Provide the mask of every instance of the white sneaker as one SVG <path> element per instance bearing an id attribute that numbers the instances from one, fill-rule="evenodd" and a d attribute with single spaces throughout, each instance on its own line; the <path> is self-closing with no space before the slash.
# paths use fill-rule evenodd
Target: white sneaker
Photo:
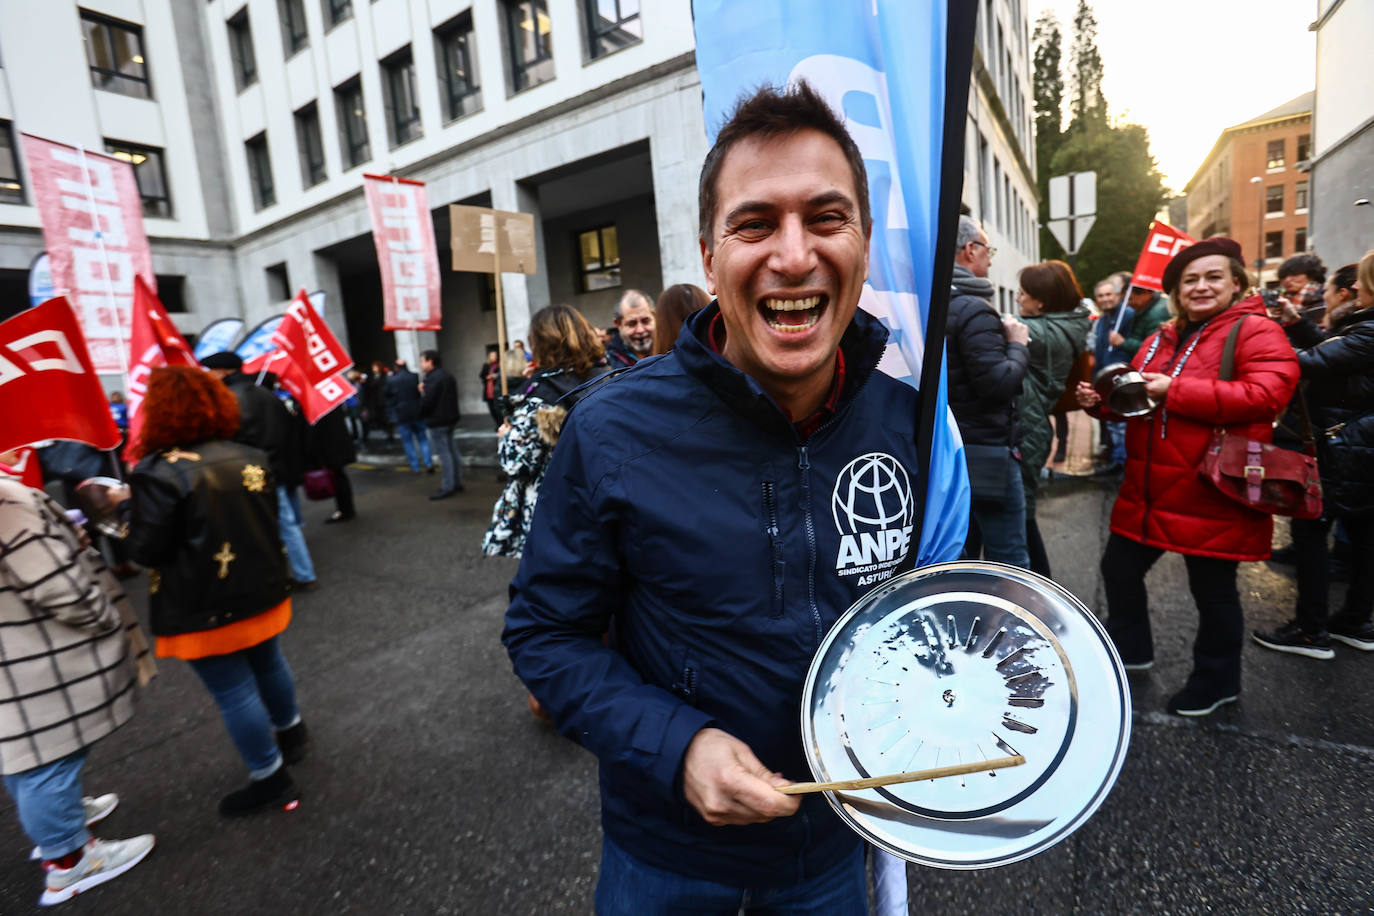
<path id="1" fill-rule="evenodd" d="M 49 867 L 46 872 L 46 887 L 38 903 L 42 906 L 50 906 L 63 902 L 80 893 L 119 876 L 143 860 L 154 847 L 155 837 L 149 834 L 124 840 L 108 841 L 92 838 L 85 847 L 81 859 L 69 869 Z"/>
<path id="2" fill-rule="evenodd" d="M 119 803 L 119 799 L 116 793 L 108 793 L 97 797 L 83 797 L 82 801 L 85 815 L 85 826 L 89 827 L 105 819 L 115 810 Z M 36 861 L 41 859 L 40 848 L 36 845 L 32 850 L 29 857 L 30 861 Z"/>

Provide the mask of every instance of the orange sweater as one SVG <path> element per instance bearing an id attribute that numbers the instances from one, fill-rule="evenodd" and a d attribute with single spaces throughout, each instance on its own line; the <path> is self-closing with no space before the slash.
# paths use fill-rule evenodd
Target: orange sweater
<path id="1" fill-rule="evenodd" d="M 231 624 L 204 631 L 157 637 L 155 655 L 160 658 L 169 657 L 190 660 L 228 654 L 252 647 L 282 633 L 287 627 L 291 618 L 291 601 L 289 597 L 265 612 Z"/>

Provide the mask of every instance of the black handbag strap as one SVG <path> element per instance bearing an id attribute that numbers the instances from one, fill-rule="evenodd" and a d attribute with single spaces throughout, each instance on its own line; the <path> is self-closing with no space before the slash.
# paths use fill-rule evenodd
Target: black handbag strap
<path id="1" fill-rule="evenodd" d="M 1238 338 L 1245 318 L 1261 316 L 1244 315 L 1232 325 L 1224 345 L 1220 366 L 1219 379 L 1223 381 L 1231 381 L 1234 373 L 1235 354 Z M 1297 395 L 1298 411 L 1302 421 L 1302 434 L 1304 445 L 1309 454 L 1315 454 L 1315 438 L 1304 391 L 1302 387 L 1304 383 L 1300 381 Z"/>

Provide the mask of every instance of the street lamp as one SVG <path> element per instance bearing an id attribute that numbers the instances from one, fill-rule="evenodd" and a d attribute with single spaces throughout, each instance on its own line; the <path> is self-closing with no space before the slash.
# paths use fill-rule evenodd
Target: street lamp
<path id="1" fill-rule="evenodd" d="M 1264 194 L 1262 184 L 1262 177 L 1254 176 L 1249 181 L 1257 187 L 1258 196 L 1257 201 L 1257 234 L 1256 265 L 1257 273 L 1256 282 L 1258 286 L 1263 287 L 1262 274 L 1265 259 L 1263 243 L 1264 233 Z"/>

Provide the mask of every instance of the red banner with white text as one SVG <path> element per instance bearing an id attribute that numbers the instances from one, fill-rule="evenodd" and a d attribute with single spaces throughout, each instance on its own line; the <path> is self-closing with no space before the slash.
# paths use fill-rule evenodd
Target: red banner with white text
<path id="1" fill-rule="evenodd" d="M 1160 221 L 1152 221 L 1141 253 L 1134 270 L 1131 284 L 1135 286 L 1156 291 L 1162 291 L 1162 274 L 1164 269 L 1176 253 L 1197 241 L 1190 236 Z"/>
<path id="2" fill-rule="evenodd" d="M 436 242 L 424 184 L 416 181 L 368 174 L 363 178 L 382 281 L 384 305 L 383 330 L 441 330 L 441 286 Z"/>
<path id="3" fill-rule="evenodd" d="M 128 443 L 124 456 L 127 461 L 134 462 L 141 456 L 138 445 L 142 422 L 141 404 L 145 394 L 149 375 L 156 368 L 172 365 L 199 366 L 190 346 L 171 320 L 162 304 L 140 277 L 136 277 L 131 331 L 130 368 L 127 396 L 128 426 Z"/>
<path id="4" fill-rule="evenodd" d="M 306 382 L 313 385 L 344 371 L 353 365 L 351 358 L 314 309 L 305 291 L 301 289 L 292 301 L 271 339 L 276 346 L 285 351 L 292 361 L 301 368 Z"/>
<path id="5" fill-rule="evenodd" d="M 270 371 L 278 371 L 281 384 L 290 392 L 300 406 L 307 422 L 313 425 L 322 417 L 345 402 L 355 392 L 355 388 L 340 372 L 311 384 L 306 380 L 302 366 L 289 359 L 277 361 L 270 367 Z"/>
<path id="6" fill-rule="evenodd" d="M 48 439 L 68 439 L 87 443 L 102 450 L 117 447 L 121 438 L 73 311 L 66 297 L 57 297 L 0 323 L 0 451 Z"/>
<path id="7" fill-rule="evenodd" d="M 135 276 L 141 276 L 153 291 L 157 288 L 143 222 L 141 200 L 131 164 L 112 157 L 25 134 L 21 135 L 56 291 L 69 299 L 77 312 L 96 372 L 115 373 L 124 371 L 122 351 L 128 344 Z"/>

